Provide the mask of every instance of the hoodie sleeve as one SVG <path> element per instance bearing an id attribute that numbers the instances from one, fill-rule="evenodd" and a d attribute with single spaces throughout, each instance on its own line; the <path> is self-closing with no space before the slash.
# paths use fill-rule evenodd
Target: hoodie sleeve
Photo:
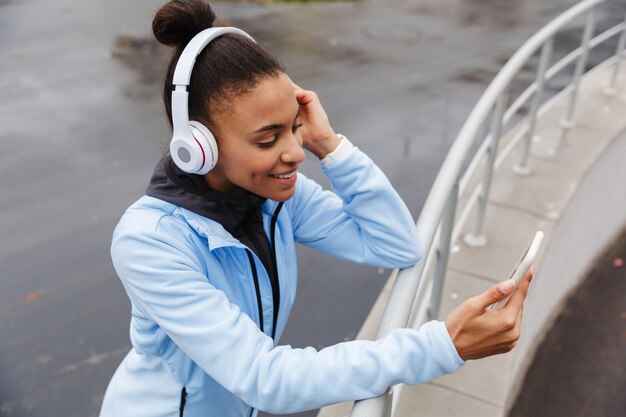
<path id="1" fill-rule="evenodd" d="M 296 192 L 292 198 L 291 213 L 295 240 L 303 244 L 339 258 L 369 265 L 394 268 L 410 266 L 418 262 L 421 257 L 421 248 L 414 221 L 408 209 L 386 177 L 370 158 L 354 146 L 348 155 L 342 159 L 321 165 L 322 170 L 330 182 L 333 191 L 323 190 L 320 185 L 300 174 L 297 181 Z"/>
<path id="2" fill-rule="evenodd" d="M 199 366 L 221 385 L 255 408 L 274 413 L 294 413 L 321 407 L 332 403 L 378 396 L 389 386 L 398 383 L 415 384 L 425 382 L 437 376 L 455 371 L 463 362 L 458 356 L 444 324 L 437 321 L 428 322 L 420 330 L 400 329 L 377 341 L 353 341 L 334 345 L 318 351 L 312 348 L 296 349 L 289 346 L 273 346 L 273 340 L 259 330 L 255 323 L 218 289 L 211 285 L 205 274 L 206 264 L 184 237 L 186 224 L 176 218 L 164 217 L 159 223 L 159 229 L 150 233 L 139 233 L 121 230 L 116 231 L 111 249 L 114 266 L 133 304 L 156 323 L 163 332 Z"/>

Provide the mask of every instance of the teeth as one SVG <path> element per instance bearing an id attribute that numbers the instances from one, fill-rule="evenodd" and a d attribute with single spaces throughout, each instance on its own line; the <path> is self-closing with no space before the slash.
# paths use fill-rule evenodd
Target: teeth
<path id="1" fill-rule="evenodd" d="M 286 179 L 292 178 L 296 171 L 295 171 L 288 174 L 280 175 L 270 175 L 277 178 Z"/>

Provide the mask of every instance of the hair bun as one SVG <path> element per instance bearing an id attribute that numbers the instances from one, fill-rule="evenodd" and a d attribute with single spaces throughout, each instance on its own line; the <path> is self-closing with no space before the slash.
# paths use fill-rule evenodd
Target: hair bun
<path id="1" fill-rule="evenodd" d="M 159 8 L 155 14 L 152 24 L 152 28 L 155 38 L 162 44 L 179 49 L 183 49 L 195 35 L 203 30 L 212 27 L 215 20 L 215 14 L 212 10 L 209 4 L 202 0 L 171 0 Z"/>

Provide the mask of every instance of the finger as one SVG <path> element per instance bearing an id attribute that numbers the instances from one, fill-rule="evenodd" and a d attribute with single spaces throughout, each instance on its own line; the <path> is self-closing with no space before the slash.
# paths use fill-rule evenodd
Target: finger
<path id="1" fill-rule="evenodd" d="M 296 94 L 296 98 L 299 104 L 302 105 L 306 105 L 312 102 L 316 99 L 316 95 L 313 91 L 303 90 L 294 90 Z"/>
<path id="2" fill-rule="evenodd" d="M 483 313 L 485 309 L 496 302 L 501 300 L 507 297 L 513 290 L 515 285 L 514 281 L 509 279 L 494 285 L 485 292 L 479 295 L 474 299 L 476 307 L 479 313 Z"/>
<path id="3" fill-rule="evenodd" d="M 521 335 L 521 324 L 523 317 L 523 304 L 522 307 L 517 311 L 517 315 L 515 319 L 515 324 L 511 332 L 512 341 L 517 342 Z"/>
<path id="4" fill-rule="evenodd" d="M 519 329 L 521 325 L 521 322 L 523 318 L 523 314 L 524 308 L 523 303 L 521 307 L 519 310 L 518 309 L 516 320 L 516 327 Z"/>
<path id="5" fill-rule="evenodd" d="M 515 291 L 506 305 L 503 309 L 518 311 L 521 308 L 527 296 L 529 286 L 532 279 L 533 274 L 532 267 L 528 269 L 525 275 L 522 279 L 518 287 Z"/>

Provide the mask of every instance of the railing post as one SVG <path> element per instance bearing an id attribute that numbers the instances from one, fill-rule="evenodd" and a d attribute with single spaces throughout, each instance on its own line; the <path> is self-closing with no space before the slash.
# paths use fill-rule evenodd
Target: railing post
<path id="1" fill-rule="evenodd" d="M 516 175 L 526 176 L 532 172 L 528 164 L 532 140 L 535 134 L 537 115 L 541 102 L 543 94 L 545 88 L 546 74 L 553 51 L 554 39 L 550 38 L 543 46 L 542 48 L 539 66 L 537 71 L 536 80 L 537 87 L 535 95 L 532 102 L 529 117 L 529 123 L 524 142 L 523 154 L 520 163 L 514 166 L 513 171 Z"/>
<path id="2" fill-rule="evenodd" d="M 483 229 L 484 220 L 487 202 L 491 185 L 500 136 L 502 131 L 503 117 L 506 99 L 506 93 L 501 93 L 496 102 L 490 133 L 490 143 L 487 150 L 488 154 L 488 158 L 484 173 L 480 196 L 479 196 L 476 222 L 474 226 L 473 232 L 469 233 L 464 236 L 464 241 L 468 246 L 476 248 L 485 246 L 487 242 Z"/>
<path id="3" fill-rule="evenodd" d="M 454 224 L 459 192 L 459 184 L 458 180 L 451 191 L 446 204 L 443 216 L 436 256 L 437 256 L 433 280 L 433 286 L 431 296 L 431 301 L 428 310 L 428 314 L 429 320 L 436 319 L 439 315 L 442 293 L 446 275 L 451 243 L 452 232 L 454 228 Z"/>
<path id="4" fill-rule="evenodd" d="M 595 7 L 588 12 L 584 30 L 584 31 L 581 43 L 582 52 L 576 66 L 572 84 L 573 84 L 572 93 L 569 104 L 566 118 L 561 121 L 561 127 L 565 129 L 570 129 L 574 127 L 573 117 L 578 91 L 580 78 L 583 73 L 587 63 L 589 48 L 589 43 L 593 35 L 595 27 Z"/>
<path id="5" fill-rule="evenodd" d="M 626 16 L 623 23 L 624 27 L 621 32 L 615 54 L 617 59 L 614 67 L 610 82 L 603 92 L 608 95 L 612 96 L 617 95 L 618 90 L 616 86 L 619 73 L 621 65 L 622 57 L 626 43 Z"/>

